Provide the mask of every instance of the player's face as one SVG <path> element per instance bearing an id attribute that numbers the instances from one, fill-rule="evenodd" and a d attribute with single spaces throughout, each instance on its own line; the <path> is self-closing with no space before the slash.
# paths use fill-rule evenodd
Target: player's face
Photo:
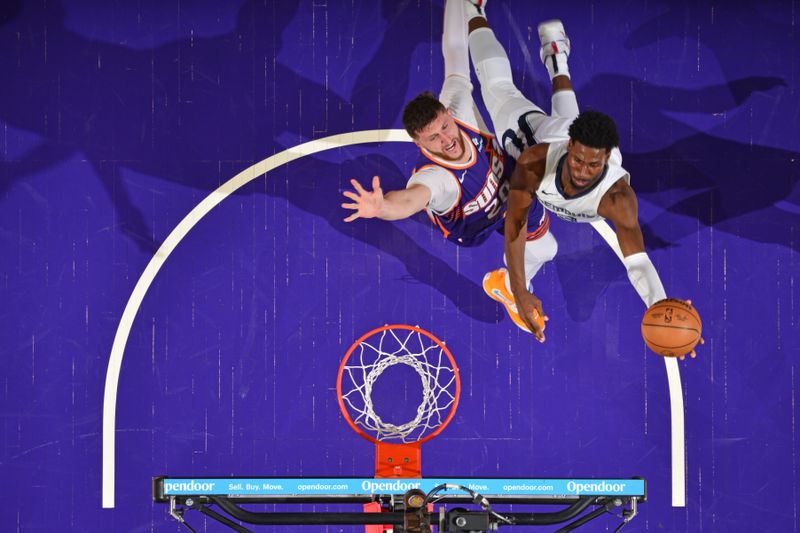
<path id="1" fill-rule="evenodd" d="M 459 129 L 451 116 L 447 112 L 441 111 L 433 121 L 429 123 L 426 127 L 419 131 L 415 139 L 415 143 L 440 158 L 452 161 L 457 161 L 463 158 L 465 151 L 464 141 Z"/>
<path id="2" fill-rule="evenodd" d="M 566 163 L 570 185 L 575 189 L 581 190 L 591 186 L 601 175 L 608 160 L 609 154 L 605 149 L 599 148 L 590 148 L 578 142 L 570 140 L 568 144 Z"/>

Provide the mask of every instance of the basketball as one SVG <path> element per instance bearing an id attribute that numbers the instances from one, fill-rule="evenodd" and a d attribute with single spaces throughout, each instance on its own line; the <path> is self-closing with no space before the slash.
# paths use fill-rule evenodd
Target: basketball
<path id="1" fill-rule="evenodd" d="M 669 357 L 682 357 L 691 352 L 701 339 L 702 325 L 700 317 L 695 308 L 683 300 L 668 298 L 659 301 L 652 305 L 646 312 L 643 318 L 641 328 L 644 340 L 648 347 L 658 355 Z"/>

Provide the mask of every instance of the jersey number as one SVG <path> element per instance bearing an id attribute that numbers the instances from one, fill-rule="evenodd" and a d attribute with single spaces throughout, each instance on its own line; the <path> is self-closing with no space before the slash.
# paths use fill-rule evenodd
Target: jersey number
<path id="1" fill-rule="evenodd" d="M 477 212 L 482 209 L 486 214 L 488 219 L 492 219 L 497 216 L 506 202 L 510 185 L 508 179 L 499 184 L 497 176 L 502 176 L 504 168 L 503 158 L 497 156 L 498 151 L 496 141 L 492 139 L 494 149 L 491 160 L 491 170 L 488 174 L 486 182 L 484 186 L 478 195 L 464 206 L 464 214 L 467 216 Z"/>

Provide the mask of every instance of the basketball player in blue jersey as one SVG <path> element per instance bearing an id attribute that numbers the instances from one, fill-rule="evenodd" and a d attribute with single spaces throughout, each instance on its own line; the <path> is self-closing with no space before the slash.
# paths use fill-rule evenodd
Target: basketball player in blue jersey
<path id="1" fill-rule="evenodd" d="M 541 44 L 540 55 L 553 85 L 552 114 L 548 115 L 522 95 L 513 83 L 509 61 L 504 50 L 489 27 L 485 15 L 485 0 L 465 0 L 468 4 L 470 53 L 480 83 L 483 97 L 498 136 L 507 150 L 517 161 L 511 179 L 504 235 L 508 272 L 504 268 L 486 276 L 505 296 L 501 299 L 510 315 L 516 315 L 523 328 L 532 332 L 538 340 L 544 341 L 542 323 L 534 317 L 546 318 L 541 301 L 530 291 L 531 263 L 549 261 L 556 254 L 553 249 L 540 258 L 532 257 L 524 244 L 530 206 L 539 204 L 560 217 L 573 222 L 590 222 L 607 219 L 613 224 L 631 283 L 648 307 L 666 296 L 662 283 L 645 250 L 642 232 L 638 221 L 637 200 L 627 171 L 623 168 L 616 126 L 611 118 L 599 112 L 579 112 L 568 69 L 570 43 L 559 20 L 551 20 L 537 26 Z M 549 236 L 555 246 L 555 241 L 548 231 L 542 239 Z"/>
<path id="2" fill-rule="evenodd" d="M 372 179 L 372 190 L 367 190 L 355 180 L 350 180 L 355 190 L 342 193 L 351 201 L 341 205 L 354 212 L 344 219 L 349 223 L 359 218 L 403 219 L 425 210 L 447 239 L 461 246 L 478 246 L 494 233 L 503 231 L 510 174 L 513 167 L 513 160 L 507 157 L 487 129 L 475 107 L 471 93 L 467 36 L 467 5 L 461 0 L 450 0 L 445 5 L 442 43 L 445 67 L 445 80 L 438 99 L 428 92 L 419 95 L 406 106 L 403 115 L 404 127 L 420 150 L 420 158 L 406 188 L 383 194 L 378 176 Z M 537 258 L 534 264 L 525 266 L 532 276 L 543 263 L 542 259 L 555 250 L 554 241 L 547 231 L 549 224 L 545 211 L 534 200 L 526 212 L 523 256 Z M 484 279 L 484 288 L 494 298 L 502 302 L 503 293 L 493 294 Z M 518 315 L 511 314 L 518 326 L 525 328 Z M 514 306 L 513 299 L 506 299 L 505 306 Z"/>

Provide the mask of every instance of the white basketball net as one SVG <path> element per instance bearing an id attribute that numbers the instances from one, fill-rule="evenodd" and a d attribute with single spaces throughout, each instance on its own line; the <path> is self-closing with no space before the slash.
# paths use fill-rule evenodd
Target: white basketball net
<path id="1" fill-rule="evenodd" d="M 349 408 L 353 422 L 378 440 L 383 441 L 416 442 L 441 425 L 448 416 L 450 408 L 456 399 L 456 372 L 443 350 L 430 339 L 416 331 L 400 329 L 389 329 L 381 332 L 377 345 L 371 344 L 375 337 L 370 337 L 361 343 L 351 355 L 342 375 L 341 382 L 342 398 Z M 420 378 L 422 387 L 422 401 L 417 408 L 415 418 L 400 425 L 384 422 L 374 409 L 372 398 L 373 386 L 384 371 L 398 363 L 412 368 Z"/>

